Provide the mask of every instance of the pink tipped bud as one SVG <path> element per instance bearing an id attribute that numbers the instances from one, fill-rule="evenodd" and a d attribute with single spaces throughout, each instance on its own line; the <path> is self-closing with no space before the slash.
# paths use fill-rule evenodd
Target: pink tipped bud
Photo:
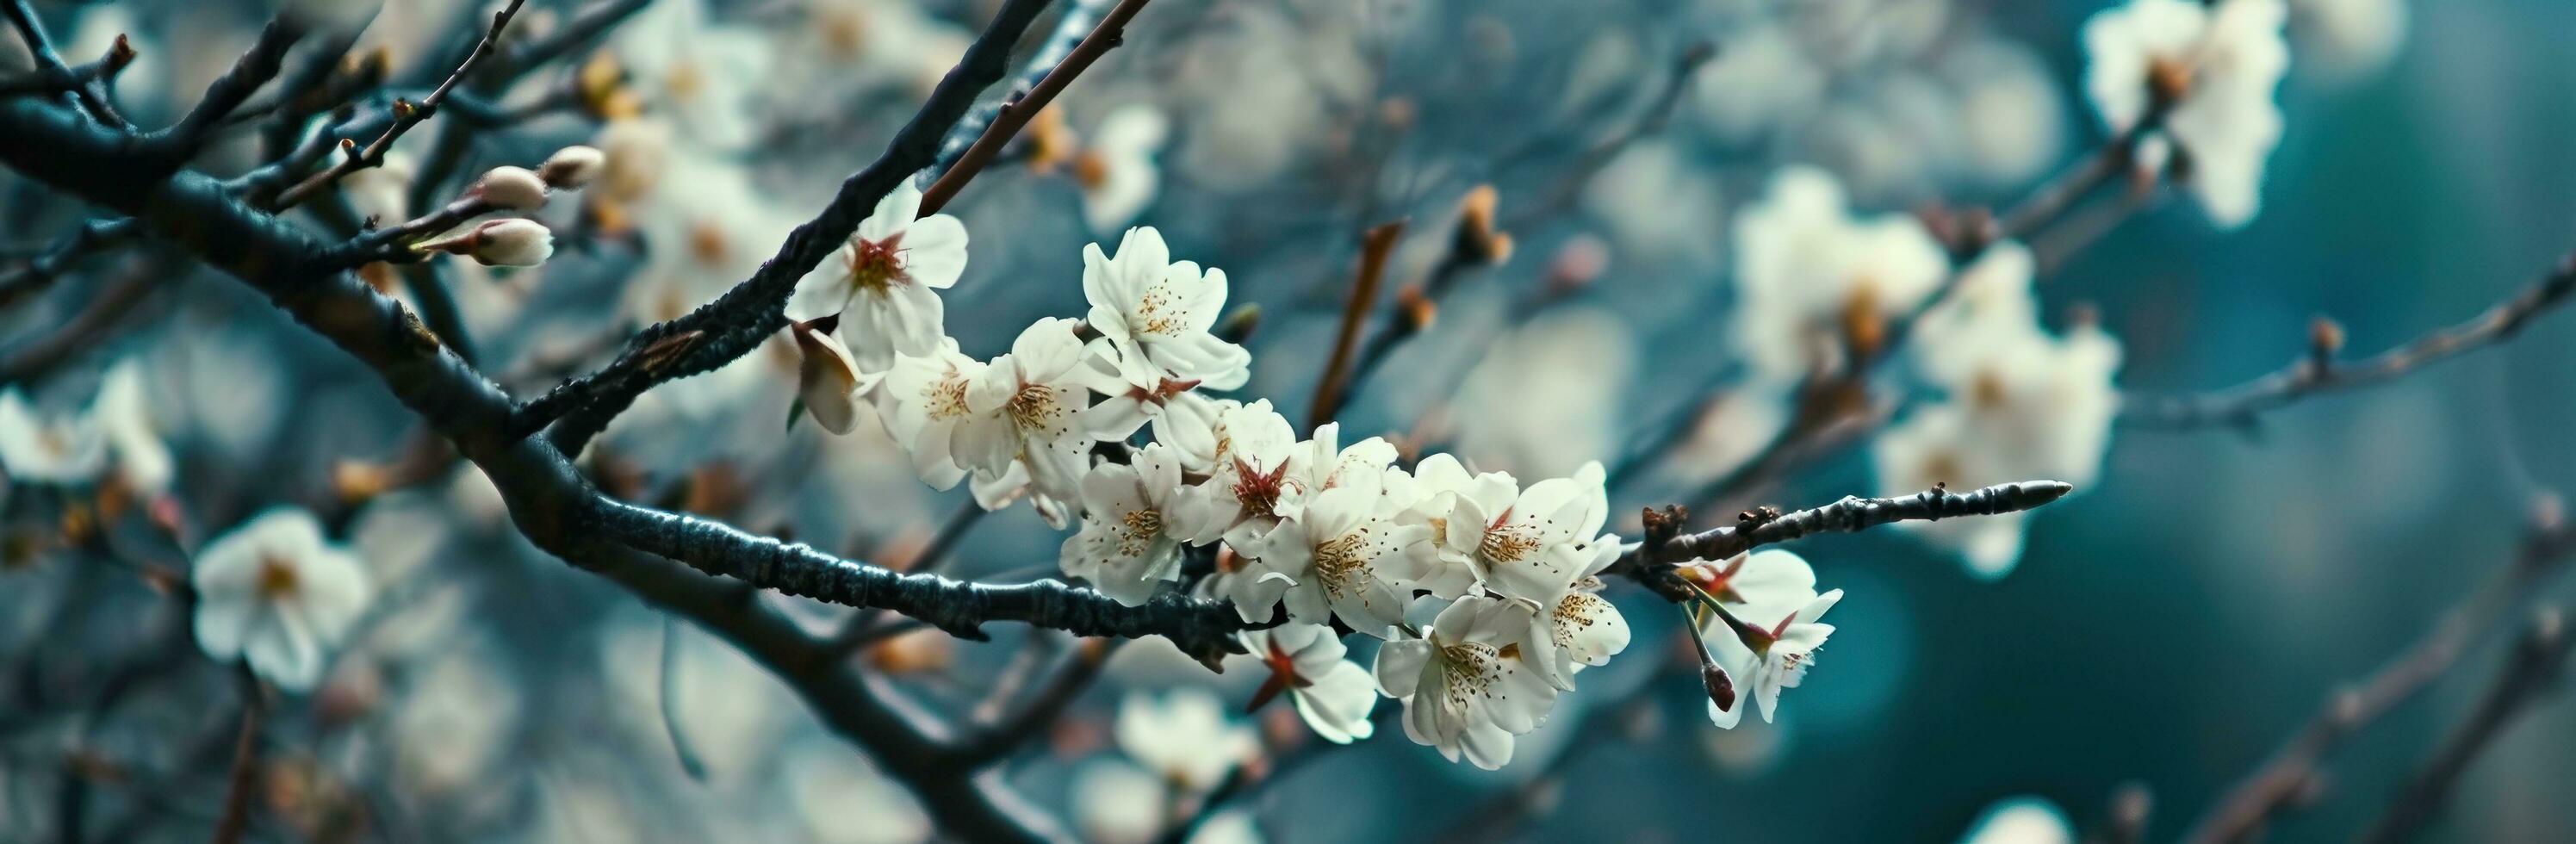
<path id="1" fill-rule="evenodd" d="M 513 166 L 495 167 L 483 175 L 470 190 L 470 194 L 484 200 L 501 209 L 532 211 L 543 207 L 547 200 L 548 183 L 530 170 Z"/>
<path id="2" fill-rule="evenodd" d="M 441 251 L 469 256 L 480 263 L 493 266 L 537 266 L 547 260 L 553 252 L 552 235 L 546 227 L 532 220 L 511 218 L 486 221 L 462 232 L 419 244 L 414 248 L 424 251 Z"/>
<path id="3" fill-rule="evenodd" d="M 601 150 L 588 146 L 575 145 L 558 150 L 541 165 L 536 175 L 548 185 L 558 189 L 578 189 L 586 186 L 599 176 L 605 165 L 605 155 Z"/>

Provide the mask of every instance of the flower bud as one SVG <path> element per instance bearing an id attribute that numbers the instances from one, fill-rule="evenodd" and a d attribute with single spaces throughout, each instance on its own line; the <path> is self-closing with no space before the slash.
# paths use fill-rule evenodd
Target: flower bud
<path id="1" fill-rule="evenodd" d="M 855 427 L 862 404 L 861 397 L 874 384 L 875 378 L 860 371 L 846 347 L 834 336 L 805 323 L 795 323 L 790 326 L 801 357 L 799 372 L 799 396 L 807 411 L 821 427 L 833 434 L 847 434 Z"/>
<path id="2" fill-rule="evenodd" d="M 533 211 L 543 207 L 547 199 L 548 184 L 535 173 L 524 168 L 513 166 L 500 166 L 486 172 L 469 191 L 469 195 L 478 197 L 498 208 L 525 211 Z"/>
<path id="3" fill-rule="evenodd" d="M 1721 711 L 1731 711 L 1737 700 L 1737 693 L 1731 678 L 1725 670 L 1714 663 L 1703 660 L 1701 665 L 1703 684 L 1710 701 Z"/>
<path id="4" fill-rule="evenodd" d="M 439 251 L 466 255 L 483 264 L 493 266 L 537 266 L 546 261 L 553 252 L 552 235 L 546 227 L 532 220 L 519 218 L 486 221 L 462 232 L 419 244 L 413 248 L 423 251 Z"/>
<path id="5" fill-rule="evenodd" d="M 546 185 L 559 189 L 578 189 L 586 186 L 600 175 L 605 166 L 605 153 L 591 146 L 576 145 L 563 148 L 549 157 L 536 172 Z"/>

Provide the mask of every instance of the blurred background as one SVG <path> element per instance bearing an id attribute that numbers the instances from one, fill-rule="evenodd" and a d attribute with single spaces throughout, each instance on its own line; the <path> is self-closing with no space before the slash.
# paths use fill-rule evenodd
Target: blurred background
<path id="1" fill-rule="evenodd" d="M 967 355 L 998 355 L 1030 320 L 1081 313 L 1080 249 L 1131 224 L 1159 227 L 1176 255 L 1228 271 L 1234 303 L 1260 306 L 1250 396 L 1301 414 L 1331 342 L 1363 228 L 1408 218 L 1389 280 L 1420 282 L 1441 258 L 1463 197 L 1490 184 L 1512 258 L 1460 276 L 1432 326 L 1354 391 L 1343 429 L 1435 444 L 1531 479 L 1637 449 L 1743 377 L 1727 338 L 1732 218 L 1784 164 L 1822 165 L 1869 211 L 2010 206 L 2105 138 L 2083 91 L 2082 23 L 2106 3 L 1996 0 L 1157 0 L 1032 132 L 1061 132 L 1093 159 L 1021 145 L 952 204 L 973 244 L 946 323 Z M 2153 795 L 2148 838 L 2175 838 L 2329 702 L 2414 640 L 2516 554 L 2538 495 L 2576 485 L 2574 319 L 2545 315 L 2520 338 L 2374 388 L 2305 400 L 2248 429 L 2116 430 L 2100 482 L 2034 515 L 2020 567 L 1992 582 L 1894 530 L 1799 542 L 1824 586 L 1845 589 L 1832 646 L 1776 724 L 1710 727 L 1673 611 L 1634 587 L 1613 587 L 1638 636 L 1497 773 L 1445 762 L 1395 729 L 1290 769 L 1241 799 L 1270 841 L 1398 841 L 1457 834 L 1648 840 L 1954 840 L 2000 799 L 2035 794 L 2094 831 L 2126 783 Z M 0 617 L 0 840 L 55 840 L 72 811 L 96 840 L 197 839 L 213 815 L 233 732 L 230 675 L 186 646 L 185 619 L 147 575 L 268 506 L 308 507 L 369 567 L 375 603 L 316 691 L 281 703 L 255 838 L 347 840 L 919 840 L 933 833 L 908 796 L 738 651 L 519 541 L 475 470 L 451 468 L 370 374 L 229 280 L 146 250 L 88 258 L 0 316 L 0 376 L 46 405 L 77 406 L 117 360 L 145 364 L 152 424 L 177 459 L 166 538 L 65 542 L 46 494 L 13 491 Z M 2576 245 L 2576 72 L 2564 60 L 2576 6 L 2547 0 L 2291 0 L 2283 132 L 2250 226 L 2221 232 L 2188 202 L 2164 200 L 2098 236 L 2037 243 L 2045 322 L 2088 306 L 2127 349 L 2118 385 L 2145 395 L 2215 391 L 2305 355 L 2310 317 L 2330 314 L 2366 354 L 2470 317 L 2542 276 Z M 602 361 L 626 328 L 720 293 L 876 151 L 992 11 L 981 1 L 656 2 L 614 35 L 489 97 L 524 113 L 472 142 L 462 174 L 594 141 L 631 110 L 589 83 L 597 66 L 694 149 L 640 171 L 689 189 L 638 226 L 601 201 L 550 206 L 562 253 L 534 271 L 445 270 L 486 367 L 523 395 Z M 780 349 L 657 391 L 606 434 L 593 466 L 613 488 L 898 566 L 969 498 L 924 488 L 882 430 L 835 438 L 787 420 L 795 360 Z M 2274 824 L 2279 841 L 2357 836 L 2481 696 L 2524 612 L 2481 622 L 2458 667 L 2339 747 L 2314 798 Z M 175 118 L 271 13 L 259 2 L 33 3 L 79 62 L 124 32 L 140 53 L 117 92 L 139 124 Z M 2576 840 L 2576 705 L 2543 699 L 2467 769 L 2431 840 Z M 1078 781 L 1113 748 L 1106 728 L 1124 693 L 1196 685 L 1246 699 L 1259 672 L 1212 675 L 1156 640 L 1129 646 L 1010 776 L 1036 802 L 1084 823 Z M 906 635 L 859 656 L 934 710 L 964 711 L 1033 641 L 1014 629 L 985 644 Z M 1611 493 L 1615 513 L 1674 502 L 1762 442 L 1768 428 L 1720 403 L 1687 442 Z M 436 80 L 482 16 L 471 3 L 395 0 L 374 17 L 353 55 L 382 48 L 391 78 Z M 1003 582 L 1053 574 L 1060 535 L 1017 506 L 967 534 L 948 573 Z M 41 246 L 95 212 L 0 175 L 0 241 Z M 1864 449 L 1807 464 L 1762 500 L 1805 507 L 1876 489 Z M 1082 171 L 1144 158 L 1156 184 L 1118 200 Z M 713 114 L 672 78 L 678 63 L 738 91 Z M 111 295 L 132 296 L 67 350 L 42 344 Z M 202 165 L 228 175 L 261 160 L 249 140 Z M 766 597 L 828 633 L 836 608 Z M 532 34 L 578 8 L 532 1 Z M 1677 62 L 1712 44 L 1667 106 Z M 4 38 L 0 70 L 28 66 Z M 2552 579 L 2537 601 L 2576 596 Z"/>

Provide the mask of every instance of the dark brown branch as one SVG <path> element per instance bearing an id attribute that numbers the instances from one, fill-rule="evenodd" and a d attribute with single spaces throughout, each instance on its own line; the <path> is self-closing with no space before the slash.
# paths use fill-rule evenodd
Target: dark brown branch
<path id="1" fill-rule="evenodd" d="M 1673 565 L 1694 560 L 1722 560 L 1761 546 L 1785 542 L 1820 533 L 1856 532 L 1891 522 L 1989 515 L 2030 510 L 2053 502 L 2074 490 L 2071 485 L 2057 481 L 2035 480 L 1986 487 L 1958 494 L 1939 487 L 1903 498 L 1863 498 L 1852 495 L 1825 506 L 1782 514 L 1767 510 L 1739 514 L 1738 524 L 1660 540 L 1650 532 L 1648 540 L 1633 546 L 1603 573 L 1630 577 L 1672 600 L 1686 600 L 1690 593 L 1670 574 Z"/>
<path id="2" fill-rule="evenodd" d="M 1372 227 L 1363 234 L 1358 265 L 1327 365 L 1320 375 L 1307 422 L 1310 431 L 1332 420 L 1341 407 L 1351 360 L 1360 330 L 1376 301 L 1376 293 L 1392 250 L 1406 224 L 1399 220 Z"/>
<path id="3" fill-rule="evenodd" d="M 982 133 L 924 193 L 918 214 L 925 217 L 937 212 L 1002 151 L 1003 147 L 1032 119 L 1094 62 L 1123 42 L 1125 27 L 1149 0 L 1119 0 L 1084 38 L 1032 87 L 1002 104 Z"/>
<path id="4" fill-rule="evenodd" d="M 2447 801 L 2460 776 L 2500 733 L 2556 688 L 2563 675 L 2570 644 L 2563 617 L 2554 609 L 2545 609 L 2536 614 L 2506 660 L 2504 668 L 2459 728 L 2449 735 L 2361 841 L 2379 844 L 2414 840 Z"/>
<path id="5" fill-rule="evenodd" d="M 2446 359 L 2510 340 L 2537 317 L 2566 302 L 2576 290 L 2576 257 L 2560 263 L 2546 278 L 2467 321 L 2434 332 L 2370 358 L 2345 363 L 2332 361 L 2330 353 L 2309 355 L 2285 368 L 2230 389 L 2204 394 L 2157 397 L 2128 396 L 2123 401 L 2119 422 L 2135 427 L 2169 429 L 2225 425 L 2241 427 L 2254 425 L 2262 414 L 2316 395 L 2387 382 Z"/>
<path id="6" fill-rule="evenodd" d="M 2225 794 L 2195 825 L 2188 842 L 2243 842 L 2257 836 L 2264 825 L 2277 813 L 2288 807 L 2319 778 L 2324 758 L 2356 731 L 2371 723 L 2448 672 L 2477 635 L 2565 567 L 2566 558 L 2576 551 L 2576 533 L 2550 503 L 2540 508 L 2542 518 L 2516 559 L 2489 576 L 2477 589 L 2437 620 L 2418 640 L 2360 683 L 2330 696 L 2322 710 L 2262 766 Z"/>

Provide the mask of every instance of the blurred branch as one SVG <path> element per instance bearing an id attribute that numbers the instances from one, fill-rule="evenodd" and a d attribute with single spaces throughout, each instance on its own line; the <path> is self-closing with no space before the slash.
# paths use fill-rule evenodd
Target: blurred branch
<path id="1" fill-rule="evenodd" d="M 146 136 L 145 142 L 173 161 L 183 161 L 194 156 L 223 125 L 254 93 L 281 72 L 286 54 L 307 32 L 296 20 L 296 12 L 282 12 L 263 28 L 253 46 L 238 57 L 234 65 L 210 84 L 195 106 L 174 125 Z"/>
<path id="2" fill-rule="evenodd" d="M 760 270 L 713 301 L 680 318 L 651 326 L 634 336 L 617 359 L 591 375 L 573 379 L 518 408 L 508 425 L 512 436 L 523 436 L 553 426 L 549 436 L 558 449 L 574 455 L 641 394 L 657 384 L 710 371 L 744 355 L 786 324 L 783 308 L 797 281 L 837 250 L 882 197 L 935 159 L 941 135 L 965 114 L 980 91 L 1005 75 L 1009 49 L 1048 0 L 1010 0 L 875 162 L 845 180 L 832 201 L 814 218 L 794 229 Z"/>
<path id="3" fill-rule="evenodd" d="M 1573 206 L 1590 180 L 1626 150 L 1641 140 L 1663 131 L 1698 69 L 1715 56 L 1716 47 L 1706 40 L 1691 43 L 1672 63 L 1660 92 L 1635 121 L 1618 133 L 1585 149 L 1539 201 L 1525 207 L 1502 224 L 1503 230 L 1514 231 L 1526 229 L 1554 214 Z"/>
<path id="4" fill-rule="evenodd" d="M 1090 65 L 1123 42 L 1124 28 L 1149 0 L 1120 0 L 1057 64 L 1025 92 L 1015 91 L 998 107 L 979 136 L 925 190 L 918 212 L 923 218 L 937 212 L 1002 151 L 1003 146 Z M 1068 19 L 1081 17 L 1081 6 L 1067 12 Z"/>
<path id="5" fill-rule="evenodd" d="M 237 844 L 247 830 L 253 797 L 259 778 L 259 738 L 267 706 L 266 695 L 260 683 L 245 664 L 236 668 L 242 703 L 241 723 L 219 816 L 209 838 L 215 844 Z"/>
<path id="6" fill-rule="evenodd" d="M 2510 340 L 2535 318 L 2566 302 L 2576 290 L 2576 257 L 2564 261 L 2544 279 L 2468 321 L 2442 329 L 2372 357 L 2342 364 L 2331 357 L 2340 345 L 2341 332 L 2330 323 L 2320 323 L 2311 340 L 2311 354 L 2285 368 L 2235 387 L 2211 393 L 2156 397 L 2125 396 L 2119 418 L 2121 423 L 2140 428 L 2182 429 L 2219 425 L 2247 428 L 2257 423 L 2261 414 L 2315 395 L 2387 382 L 2448 358 Z"/>
<path id="7" fill-rule="evenodd" d="M 52 369 L 85 349 L 94 347 L 102 336 L 158 290 L 171 285 L 169 261 L 145 258 L 116 280 L 100 289 L 78 312 L 38 335 L 0 349 L 0 384 L 24 382 Z"/>
<path id="8" fill-rule="evenodd" d="M 2379 843 L 2413 840 L 2443 806 L 2466 767 L 2515 719 L 2556 689 L 2563 673 L 2571 643 L 2562 617 L 2556 609 L 2542 609 L 2519 637 L 2500 674 L 2463 723 L 2442 744 L 2361 841 Z"/>
<path id="9" fill-rule="evenodd" d="M 2216 801 L 2186 840 L 2194 842 L 2235 842 L 2255 839 L 2272 816 L 2287 809 L 2319 781 L 2323 758 L 2354 734 L 2447 673 L 2480 631 L 2486 629 L 2563 568 L 2567 557 L 2576 551 L 2576 527 L 2570 527 L 2553 498 L 2538 505 L 2536 522 L 2515 560 L 2491 574 L 2476 590 L 2446 613 L 2413 644 L 2359 684 L 2331 695 L 2323 708 L 2265 764 Z"/>
<path id="10" fill-rule="evenodd" d="M 71 266 L 82 259 L 133 239 L 142 229 L 140 222 L 132 219 L 89 220 L 38 254 L 23 267 L 0 278 L 0 308 L 6 308 L 26 297 L 45 289 Z"/>
<path id="11" fill-rule="evenodd" d="M 1363 233 L 1358 265 L 1327 365 L 1320 374 L 1306 428 L 1310 431 L 1332 420 L 1341 407 L 1355 343 L 1362 326 L 1375 303 L 1377 291 L 1388 259 L 1406 224 L 1401 219 L 1372 227 Z"/>

